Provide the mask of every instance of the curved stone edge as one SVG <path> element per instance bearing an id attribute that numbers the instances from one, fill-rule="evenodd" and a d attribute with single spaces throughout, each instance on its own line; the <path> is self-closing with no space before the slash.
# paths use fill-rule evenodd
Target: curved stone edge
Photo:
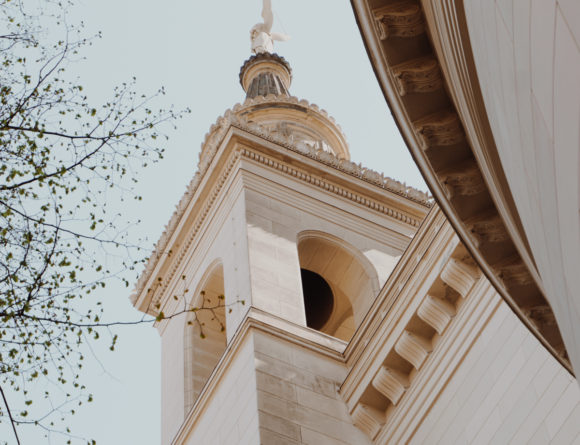
<path id="1" fill-rule="evenodd" d="M 514 312 L 540 342 L 570 373 L 574 374 L 562 336 L 549 302 L 545 295 L 542 281 L 519 228 L 517 211 L 511 212 L 513 198 L 502 191 L 505 182 L 489 164 L 490 147 L 494 144 L 493 135 L 486 130 L 489 124 L 485 110 L 480 113 L 476 70 L 471 64 L 470 49 L 464 20 L 463 1 L 417 2 L 407 0 L 380 8 L 380 4 L 387 1 L 370 4 L 368 0 L 351 0 L 363 41 L 389 107 L 416 163 L 442 209 L 475 260 L 498 292 Z M 383 14 L 392 15 L 387 22 L 401 18 L 399 6 L 412 15 L 422 8 L 426 21 L 422 31 L 411 32 L 390 41 L 388 47 L 389 54 L 406 54 L 411 42 L 417 47 L 428 41 L 421 50 L 410 54 L 407 58 L 417 60 L 431 57 L 437 60 L 443 73 L 438 105 L 426 116 L 412 109 L 413 105 L 401 91 L 396 78 L 396 65 L 390 64 L 383 41 L 389 39 L 388 28 L 383 32 L 376 29 L 377 19 L 384 26 Z M 443 165 L 438 155 L 452 145 L 455 149 L 453 158 L 458 161 Z M 460 212 L 461 201 L 470 203 Z M 478 201 L 469 197 L 479 194 Z M 495 256 L 491 253 L 499 243 Z M 485 242 L 487 249 L 481 248 Z"/>

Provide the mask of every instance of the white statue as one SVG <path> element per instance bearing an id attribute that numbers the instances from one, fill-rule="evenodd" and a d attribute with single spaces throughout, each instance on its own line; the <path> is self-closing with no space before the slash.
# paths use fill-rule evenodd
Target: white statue
<path id="1" fill-rule="evenodd" d="M 264 20 L 264 23 L 259 23 L 253 26 L 250 32 L 251 46 L 252 53 L 257 54 L 266 52 L 271 54 L 273 51 L 273 41 L 287 41 L 290 37 L 282 33 L 270 32 L 273 24 L 273 14 L 271 4 L 271 0 L 263 0 L 262 16 Z"/>

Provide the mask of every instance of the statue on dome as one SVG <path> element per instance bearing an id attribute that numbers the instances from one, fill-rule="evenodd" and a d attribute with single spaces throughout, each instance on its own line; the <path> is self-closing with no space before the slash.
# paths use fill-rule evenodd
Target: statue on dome
<path id="1" fill-rule="evenodd" d="M 273 21 L 273 15 L 271 3 L 271 0 L 263 0 L 262 18 L 263 18 L 265 22 L 254 25 L 250 31 L 251 45 L 252 54 L 269 53 L 273 53 L 274 41 L 285 41 L 289 40 L 290 36 L 281 33 L 271 32 Z"/>

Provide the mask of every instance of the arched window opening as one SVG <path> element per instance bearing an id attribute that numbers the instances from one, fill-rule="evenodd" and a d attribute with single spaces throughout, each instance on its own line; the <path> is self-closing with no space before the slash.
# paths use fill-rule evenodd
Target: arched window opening
<path id="1" fill-rule="evenodd" d="M 210 268 L 191 303 L 191 308 L 198 308 L 198 310 L 189 314 L 186 322 L 184 335 L 185 357 L 185 379 L 184 383 L 185 395 L 185 412 L 188 413 L 224 352 L 226 347 L 226 335 L 225 326 L 226 320 L 224 302 L 225 302 L 224 289 L 223 268 L 220 263 Z"/>
<path id="2" fill-rule="evenodd" d="M 324 278 L 318 274 L 309 270 L 301 269 L 301 274 L 303 294 L 305 308 L 306 322 L 308 327 L 319 330 L 323 327 L 331 316 L 334 305 L 334 297 L 331 288 Z"/>
<path id="3" fill-rule="evenodd" d="M 379 290 L 377 273 L 371 263 L 358 250 L 336 237 L 320 232 L 308 231 L 299 235 L 298 250 L 304 298 L 307 326 L 344 340 L 349 341 L 370 307 Z"/>

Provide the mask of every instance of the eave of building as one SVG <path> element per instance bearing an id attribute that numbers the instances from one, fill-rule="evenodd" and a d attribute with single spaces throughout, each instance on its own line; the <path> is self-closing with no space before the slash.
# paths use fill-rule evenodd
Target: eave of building
<path id="1" fill-rule="evenodd" d="M 218 121 L 221 126 L 212 129 L 208 138 L 213 142 L 208 147 L 207 140 L 199 164 L 200 170 L 195 176 L 149 261 L 132 298 L 133 304 L 141 311 L 155 315 L 161 310 L 170 314 L 171 308 L 167 307 L 167 290 L 179 276 L 178 271 L 187 251 L 203 227 L 209 214 L 215 210 L 218 195 L 227 189 L 241 159 L 260 163 L 315 187 L 370 209 L 400 227 L 404 233 L 412 236 L 423 220 L 431 205 L 429 201 L 412 198 L 426 196 L 395 181 L 347 160 L 337 158 L 329 153 L 306 146 L 297 146 L 258 126 L 249 125 L 232 114 L 226 114 L 228 119 Z"/>
<path id="2" fill-rule="evenodd" d="M 462 1 L 424 1 L 350 0 L 372 65 L 387 102 L 412 155 L 435 198 L 471 254 L 497 291 L 529 329 L 568 371 L 572 371 L 552 310 L 544 295 L 543 288 L 500 163 L 481 95 L 469 43 Z"/>
<path id="3" fill-rule="evenodd" d="M 339 391 L 356 425 L 366 433 L 371 441 L 378 443 L 408 443 L 415 428 L 424 417 L 489 321 L 491 316 L 503 303 L 493 287 L 479 270 L 439 208 L 435 207 L 428 216 L 387 282 L 380 292 L 373 306 L 345 350 L 344 355 L 349 371 Z"/>

